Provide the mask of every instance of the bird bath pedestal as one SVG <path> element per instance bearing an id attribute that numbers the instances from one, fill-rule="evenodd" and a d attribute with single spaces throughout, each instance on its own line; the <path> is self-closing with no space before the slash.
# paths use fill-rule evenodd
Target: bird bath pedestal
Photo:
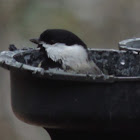
<path id="1" fill-rule="evenodd" d="M 25 60 L 29 60 L 31 52 L 36 51 L 33 49 L 28 49 L 26 50 L 5 51 L 0 53 L 0 66 L 7 69 L 10 71 L 11 83 L 11 101 L 14 114 L 21 120 L 27 123 L 40 126 L 47 130 L 53 140 L 61 139 L 74 140 L 82 139 L 90 140 L 94 138 L 100 138 L 102 133 L 105 136 L 118 136 L 118 134 L 124 134 L 128 133 L 127 135 L 140 132 L 140 54 L 131 50 L 126 51 L 110 50 L 89 50 L 92 58 L 98 66 L 106 75 L 101 76 L 97 76 L 82 74 L 67 73 L 65 72 L 54 70 L 45 70 L 25 64 Z M 135 40 L 131 40 L 133 45 L 133 42 L 135 45 Z"/>

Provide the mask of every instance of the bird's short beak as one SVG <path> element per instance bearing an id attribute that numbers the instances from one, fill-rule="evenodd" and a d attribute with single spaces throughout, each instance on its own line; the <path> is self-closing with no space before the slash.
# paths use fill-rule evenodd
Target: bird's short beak
<path id="1" fill-rule="evenodd" d="M 30 39 L 30 41 L 36 44 L 39 44 L 40 43 L 39 39 Z"/>

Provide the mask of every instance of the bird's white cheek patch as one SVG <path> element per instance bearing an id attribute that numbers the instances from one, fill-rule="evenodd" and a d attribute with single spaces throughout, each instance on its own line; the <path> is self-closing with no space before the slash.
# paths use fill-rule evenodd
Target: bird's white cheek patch
<path id="1" fill-rule="evenodd" d="M 77 69 L 83 65 L 85 65 L 85 63 L 87 63 L 88 56 L 86 51 L 83 47 L 79 45 L 68 46 L 64 45 L 66 44 L 58 43 L 51 45 L 43 43 L 42 44 L 43 46 L 46 50 L 48 57 L 52 59 L 52 60 L 56 62 L 57 61 L 61 60 L 64 68 L 68 66 L 69 67 L 74 68 L 72 69 Z"/>

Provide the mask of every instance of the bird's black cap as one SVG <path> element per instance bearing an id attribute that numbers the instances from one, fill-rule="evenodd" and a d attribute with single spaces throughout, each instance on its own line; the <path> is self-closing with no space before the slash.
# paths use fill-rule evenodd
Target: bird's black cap
<path id="1" fill-rule="evenodd" d="M 85 43 L 77 36 L 71 32 L 66 30 L 60 29 L 49 29 L 47 30 L 46 30 L 41 34 L 39 39 L 37 40 L 38 39 L 33 39 L 29 40 L 32 41 L 34 43 L 39 44 L 38 42 L 42 41 L 48 44 L 63 43 L 69 46 L 77 44 L 78 45 L 80 45 L 84 47 L 85 48 L 87 48 Z"/>

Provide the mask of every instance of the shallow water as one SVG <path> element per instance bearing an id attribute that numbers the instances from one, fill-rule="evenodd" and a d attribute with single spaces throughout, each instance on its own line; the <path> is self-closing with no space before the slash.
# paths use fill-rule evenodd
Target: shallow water
<path id="1" fill-rule="evenodd" d="M 140 56 L 139 54 L 132 51 L 125 51 L 127 52 L 121 51 L 92 51 L 91 53 L 90 51 L 91 57 L 93 60 L 104 73 L 109 75 L 122 76 L 140 76 Z"/>
<path id="2" fill-rule="evenodd" d="M 103 72 L 103 73 L 108 75 L 123 76 L 129 77 L 130 76 L 140 76 L 140 56 L 139 54 L 132 51 L 116 51 L 98 50 L 90 50 L 89 53 L 91 58 Z M 45 62 L 45 60 L 43 52 L 39 52 L 39 50 L 32 50 L 31 52 L 23 53 L 19 55 L 19 54 L 13 57 L 17 60 L 17 61 L 22 63 L 36 67 L 40 67 L 46 69 L 44 70 L 48 69 L 47 62 Z"/>

